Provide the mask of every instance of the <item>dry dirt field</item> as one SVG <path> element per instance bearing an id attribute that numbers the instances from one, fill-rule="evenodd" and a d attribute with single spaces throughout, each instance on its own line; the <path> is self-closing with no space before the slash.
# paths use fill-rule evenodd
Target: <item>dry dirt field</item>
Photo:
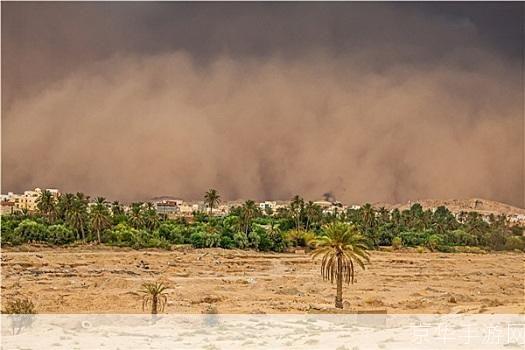
<path id="1" fill-rule="evenodd" d="M 170 286 L 166 313 L 201 313 L 213 306 L 221 313 L 286 313 L 331 312 L 335 293 L 335 286 L 320 279 L 319 261 L 312 261 L 309 255 L 264 253 L 245 251 L 214 249 L 162 251 L 152 250 L 137 251 L 104 247 L 88 248 L 67 248 L 57 249 L 32 247 L 29 251 L 2 250 L 2 301 L 18 293 L 31 297 L 40 313 L 142 313 L 140 286 L 146 281 L 161 280 Z M 402 313 L 525 313 L 525 253 L 464 254 L 406 252 L 372 252 L 371 262 L 366 271 L 358 271 L 356 284 L 344 287 L 345 309 L 349 312 L 365 312 L 386 310 L 389 314 Z"/>

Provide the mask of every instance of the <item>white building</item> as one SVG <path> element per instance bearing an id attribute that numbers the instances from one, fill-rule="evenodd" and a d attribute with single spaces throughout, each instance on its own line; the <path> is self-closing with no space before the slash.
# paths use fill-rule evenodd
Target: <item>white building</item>
<path id="1" fill-rule="evenodd" d="M 264 210 L 268 209 L 275 210 L 277 207 L 277 202 L 275 201 L 265 201 L 259 203 L 259 208 L 264 211 Z"/>
<path id="2" fill-rule="evenodd" d="M 34 190 L 30 190 L 26 191 L 22 194 L 16 194 L 12 192 L 8 192 L 8 194 L 1 197 L 2 202 L 8 202 L 13 203 L 13 210 L 20 210 L 37 211 L 37 201 L 43 191 L 39 188 L 35 188 Z M 60 193 L 57 189 L 45 189 L 48 191 L 57 199 Z"/>
<path id="3" fill-rule="evenodd" d="M 200 211 L 199 210 L 199 205 L 197 204 L 185 203 L 183 202 L 182 204 L 178 206 L 179 211 L 180 215 L 185 216 L 189 216 L 194 212 Z"/>
<path id="4" fill-rule="evenodd" d="M 179 208 L 183 203 L 184 202 L 180 199 L 166 199 L 168 200 L 163 200 L 157 201 L 154 203 L 156 211 L 159 213 L 164 214 L 172 214 L 177 213 L 179 212 Z"/>

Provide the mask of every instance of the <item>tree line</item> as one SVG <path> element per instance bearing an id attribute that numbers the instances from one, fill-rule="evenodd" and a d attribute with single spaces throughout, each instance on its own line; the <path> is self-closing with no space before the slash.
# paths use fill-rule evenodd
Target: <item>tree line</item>
<path id="1" fill-rule="evenodd" d="M 374 249 L 384 246 L 424 247 L 428 249 L 449 252 L 459 246 L 476 247 L 493 250 L 525 250 L 523 227 L 512 225 L 504 214 L 485 217 L 474 211 L 454 214 L 444 206 L 425 211 L 418 202 L 406 210 L 377 208 L 367 204 L 357 209 L 336 208 L 333 212 L 325 212 L 319 205 L 295 195 L 288 205 L 274 211 L 270 208 L 260 209 L 252 199 L 233 209 L 225 216 L 213 216 L 213 210 L 222 202 L 219 193 L 212 188 L 203 197 L 208 210 L 195 212 L 191 221 L 184 218 L 170 219 L 158 213 L 152 203 L 132 203 L 127 211 L 119 201 L 109 203 L 100 196 L 90 203 L 90 198 L 82 193 L 65 193 L 56 198 L 49 191 L 43 191 L 38 199 L 36 212 L 23 211 L 2 216 L 1 235 L 1 244 L 43 243 L 59 245 L 90 242 L 137 248 L 169 248 L 175 244 L 190 244 L 197 248 L 214 247 L 248 249 L 282 252 L 291 247 L 313 247 L 314 243 L 323 234 L 323 228 L 332 223 L 349 223 L 365 238 L 367 246 Z"/>

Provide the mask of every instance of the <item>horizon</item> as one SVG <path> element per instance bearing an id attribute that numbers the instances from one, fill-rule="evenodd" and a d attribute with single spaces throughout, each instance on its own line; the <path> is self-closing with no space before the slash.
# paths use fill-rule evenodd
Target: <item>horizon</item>
<path id="1" fill-rule="evenodd" d="M 315 203 L 325 201 L 333 204 L 338 203 L 347 206 L 370 204 L 374 207 L 383 206 L 400 207 L 412 204 L 421 204 L 425 207 L 428 202 L 442 202 L 440 205 L 447 207 L 447 202 L 460 202 L 479 201 L 492 204 L 496 203 L 520 209 L 525 209 L 525 208 L 508 203 L 479 197 L 459 198 L 413 198 L 402 202 L 366 201 L 341 201 L 334 197 L 328 199 L 322 196 L 318 198 L 311 198 L 305 197 L 300 194 L 295 194 L 306 201 L 310 201 Z M 150 202 L 155 203 L 164 200 L 181 200 L 187 203 L 200 203 L 205 201 L 204 197 L 205 191 L 200 198 L 184 198 L 180 196 L 172 195 L 163 195 L 140 199 L 132 201 L 125 201 L 118 198 L 106 197 L 102 195 L 81 192 L 93 201 L 100 197 L 105 198 L 108 203 L 116 201 L 127 206 L 133 203 L 146 203 Z M 288 203 L 293 200 L 293 196 L 289 198 L 268 198 L 260 200 L 255 200 L 250 198 L 241 198 L 224 200 L 221 195 L 220 200 L 220 204 L 241 203 L 251 200 L 253 200 L 257 203 L 272 202 L 279 202 Z M 2 191 L 0 195 L 6 195 L 10 193 L 17 195 L 23 194 L 26 191 L 34 191 L 35 189 L 48 190 L 57 190 L 60 195 L 67 193 L 77 194 L 79 191 L 63 192 L 58 188 L 54 187 L 44 188 L 46 187 L 37 187 L 19 192 L 8 191 L 6 192 Z"/>

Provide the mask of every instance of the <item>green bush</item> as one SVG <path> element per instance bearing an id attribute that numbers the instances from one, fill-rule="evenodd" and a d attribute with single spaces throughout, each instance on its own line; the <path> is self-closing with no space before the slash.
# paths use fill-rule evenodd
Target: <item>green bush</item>
<path id="1" fill-rule="evenodd" d="M 253 231 L 248 234 L 248 247 L 255 249 L 257 249 L 259 248 L 260 238 L 259 234 L 257 232 Z"/>
<path id="2" fill-rule="evenodd" d="M 505 249 L 507 239 L 509 236 L 505 230 L 496 229 L 486 232 L 482 235 L 481 244 L 492 249 L 498 250 Z"/>
<path id="3" fill-rule="evenodd" d="M 142 240 L 138 242 L 136 242 L 133 246 L 133 248 L 137 249 L 144 248 L 153 248 L 170 249 L 172 244 L 163 238 L 152 236 L 154 237 L 150 237 L 146 240 Z"/>
<path id="4" fill-rule="evenodd" d="M 190 235 L 190 242 L 194 248 L 203 248 L 206 246 L 205 243 L 204 233 L 199 231 L 200 232 L 195 232 Z"/>
<path id="5" fill-rule="evenodd" d="M 204 243 L 205 247 L 217 247 L 220 245 L 221 237 L 219 233 L 215 232 L 205 232 L 203 235 Z"/>
<path id="6" fill-rule="evenodd" d="M 16 245 L 23 243 L 23 239 L 19 236 L 15 235 L 14 231 L 20 223 L 20 220 L 12 215 L 5 215 L 1 217 L 0 232 L 0 241 L 2 244 L 6 243 Z"/>
<path id="7" fill-rule="evenodd" d="M 443 239 L 440 235 L 436 234 L 429 235 L 425 243 L 426 247 L 430 249 L 432 251 L 436 251 L 439 246 L 443 245 Z"/>
<path id="8" fill-rule="evenodd" d="M 295 230 L 291 230 L 287 231 L 286 236 L 287 241 L 288 241 L 291 246 L 300 247 L 310 247 L 312 243 L 316 237 L 315 233 L 311 231 L 297 230 L 293 229 Z"/>
<path id="9" fill-rule="evenodd" d="M 392 242 L 395 237 L 396 232 L 394 232 L 394 229 L 393 224 L 387 224 L 379 227 L 377 237 L 378 235 L 378 245 L 381 246 L 386 246 L 390 245 L 394 246 L 393 242 Z"/>
<path id="10" fill-rule="evenodd" d="M 272 243 L 272 248 L 270 249 L 276 252 L 282 252 L 286 250 L 288 246 L 288 243 L 285 236 L 282 232 L 278 232 L 269 237 Z"/>
<path id="11" fill-rule="evenodd" d="M 69 227 L 59 224 L 57 225 L 52 225 L 48 227 L 47 238 L 47 242 L 51 244 L 60 245 L 69 244 L 75 241 L 75 235 L 73 231 Z"/>
<path id="12" fill-rule="evenodd" d="M 138 230 L 130 227 L 123 223 L 116 225 L 113 230 L 106 230 L 103 234 L 103 241 L 111 245 L 131 247 L 135 249 L 146 248 L 157 248 L 168 249 L 171 247 L 171 243 L 163 237 L 161 237 L 158 231 L 151 232 L 144 230 Z"/>
<path id="13" fill-rule="evenodd" d="M 14 234 L 20 236 L 24 242 L 37 241 L 41 242 L 46 240 L 47 229 L 45 225 L 28 219 L 22 221 L 14 231 Z"/>
<path id="14" fill-rule="evenodd" d="M 409 231 L 404 231 L 406 232 L 401 232 L 399 236 L 401 239 L 404 246 L 415 246 L 426 245 L 427 240 L 429 235 L 430 235 L 429 232 L 425 231 L 421 232 Z"/>
<path id="15" fill-rule="evenodd" d="M 184 239 L 183 228 L 177 224 L 169 223 L 162 223 L 158 229 L 158 236 L 174 244 L 184 244 Z"/>
<path id="16" fill-rule="evenodd" d="M 242 249 L 243 249 L 247 248 L 249 243 L 248 238 L 243 232 L 237 232 L 236 234 L 235 232 L 233 239 L 237 248 Z"/>
<path id="17" fill-rule="evenodd" d="M 3 244 L 5 244 L 18 245 L 22 244 L 26 241 L 20 235 L 15 233 L 14 230 L 2 230 L 0 237 L 2 245 Z"/>
<path id="18" fill-rule="evenodd" d="M 119 223 L 113 230 L 106 231 L 104 234 L 104 240 L 109 243 L 112 244 L 124 246 L 131 246 L 137 241 L 137 237 L 139 233 L 139 231 L 123 223 Z"/>
<path id="19" fill-rule="evenodd" d="M 403 245 L 402 239 L 399 237 L 394 237 L 392 240 L 392 247 L 395 249 L 400 249 Z"/>
<path id="20" fill-rule="evenodd" d="M 235 243 L 232 238 L 226 235 L 222 235 L 220 241 L 219 246 L 222 248 L 228 249 L 232 249 L 235 248 Z"/>
<path id="21" fill-rule="evenodd" d="M 446 240 L 448 244 L 467 246 L 474 246 L 478 244 L 478 240 L 476 236 L 469 233 L 463 230 L 459 229 L 458 230 L 448 231 L 447 233 Z"/>
<path id="22" fill-rule="evenodd" d="M 523 237 L 517 236 L 509 236 L 506 240 L 504 247 L 505 250 L 525 250 L 525 242 Z"/>
<path id="23" fill-rule="evenodd" d="M 263 231 L 259 233 L 259 240 L 258 249 L 261 251 L 268 251 L 273 250 L 274 243 L 270 238 L 266 232 L 266 231 L 263 230 Z"/>
<path id="24" fill-rule="evenodd" d="M 456 252 L 456 251 L 455 247 L 446 245 L 438 245 L 435 249 L 440 252 L 448 253 L 452 253 Z"/>

